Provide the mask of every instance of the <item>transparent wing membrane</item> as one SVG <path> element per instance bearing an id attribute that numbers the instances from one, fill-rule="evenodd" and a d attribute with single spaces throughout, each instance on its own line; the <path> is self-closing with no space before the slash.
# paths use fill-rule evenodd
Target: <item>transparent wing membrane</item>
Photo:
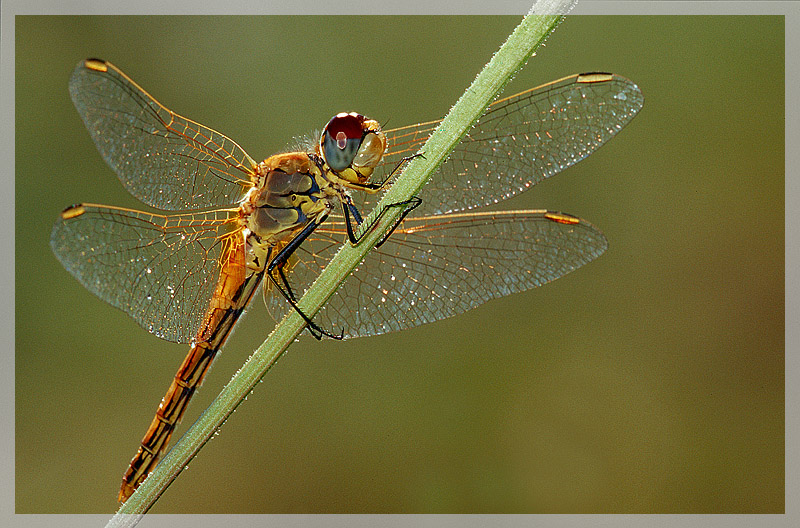
<path id="1" fill-rule="evenodd" d="M 606 239 L 600 231 L 589 223 L 572 216 L 546 211 L 510 211 L 494 213 L 451 214 L 410 219 L 403 222 L 383 246 L 372 251 L 315 317 L 315 322 L 335 333 L 344 330 L 345 337 L 375 335 L 417 326 L 463 313 L 491 299 L 537 287 L 563 276 L 601 255 L 607 247 Z M 318 229 L 314 238 L 301 248 L 289 279 L 298 294 L 304 292 L 339 248 L 345 235 L 341 223 L 333 222 Z M 282 317 L 289 308 L 277 295 L 268 295 L 264 298 L 273 317 Z"/>
<path id="2" fill-rule="evenodd" d="M 643 105 L 643 95 L 635 84 L 620 76 L 608 74 L 575 75 L 496 101 L 463 139 L 418 195 L 424 201 L 411 215 L 416 216 L 454 212 L 492 204 L 508 198 L 584 159 L 624 127 L 636 114 Z M 419 151 L 439 122 L 434 121 L 386 131 L 389 151 L 376 179 L 389 174 L 401 159 Z"/>
<path id="3" fill-rule="evenodd" d="M 80 63 L 73 72 L 70 82 L 70 92 L 75 105 L 103 158 L 115 171 L 129 192 L 145 203 L 162 210 L 195 209 L 234 204 L 241 196 L 245 187 L 249 187 L 256 163 L 233 141 L 218 132 L 176 114 L 163 106 L 112 64 L 90 59 Z"/>
<path id="4" fill-rule="evenodd" d="M 92 293 L 133 317 L 143 328 L 163 339 L 186 343 L 193 337 L 205 314 L 219 275 L 219 258 L 228 236 L 234 236 L 228 216 L 232 211 L 219 210 L 211 212 L 164 216 L 117 208 L 86 204 L 67 209 L 53 227 L 50 247 L 67 270 Z"/>

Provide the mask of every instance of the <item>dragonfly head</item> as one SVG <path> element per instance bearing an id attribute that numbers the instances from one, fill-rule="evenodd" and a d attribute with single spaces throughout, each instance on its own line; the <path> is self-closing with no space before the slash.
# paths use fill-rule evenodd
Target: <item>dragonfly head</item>
<path id="1" fill-rule="evenodd" d="M 382 159 L 386 149 L 387 141 L 378 122 L 356 113 L 339 113 L 331 119 L 325 128 L 320 139 L 319 152 L 329 167 L 341 178 L 348 182 L 362 184 L 368 181 L 374 169 Z"/>

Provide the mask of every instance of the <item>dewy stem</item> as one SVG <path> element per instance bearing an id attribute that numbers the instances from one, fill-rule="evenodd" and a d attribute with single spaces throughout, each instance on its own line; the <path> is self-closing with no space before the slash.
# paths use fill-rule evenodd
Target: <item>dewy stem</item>
<path id="1" fill-rule="evenodd" d="M 491 102 L 574 5 L 575 0 L 539 0 L 457 102 L 423 147 L 424 156 L 413 159 L 365 221 L 369 226 L 375 213 L 387 205 L 402 202 L 419 192 L 428 178 L 483 113 Z M 303 320 L 293 309 L 275 328 L 266 340 L 247 361 L 195 423 L 132 496 L 123 505 L 106 526 L 134 526 L 169 485 L 251 391 L 305 327 Z M 300 309 L 311 317 L 317 312 L 402 213 L 402 207 L 389 209 L 357 246 L 345 244 L 299 302 Z"/>

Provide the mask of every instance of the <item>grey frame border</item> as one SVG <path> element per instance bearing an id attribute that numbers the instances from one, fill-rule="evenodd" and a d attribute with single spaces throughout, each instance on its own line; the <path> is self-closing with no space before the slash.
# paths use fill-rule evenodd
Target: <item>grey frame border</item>
<path id="1" fill-rule="evenodd" d="M 5 0 L 0 7 L 0 125 L 4 186 L 1 229 L 5 250 L 0 258 L 0 291 L 6 300 L 0 315 L 0 334 L 3 342 L 13 344 L 2 357 L 0 369 L 3 395 L 1 411 L 4 427 L 0 465 L 6 483 L 13 482 L 15 473 L 14 444 L 15 395 L 14 388 L 14 223 L 15 219 L 14 186 L 14 104 L 15 16 L 41 14 L 337 14 L 525 14 L 533 0 L 462 0 L 457 4 L 447 0 L 406 0 L 395 2 L 348 0 L 345 4 L 310 0 L 293 0 L 291 5 L 265 0 L 227 0 L 223 2 L 179 0 L 167 5 L 163 1 L 143 0 L 134 3 L 121 0 L 99 2 L 88 0 Z M 515 526 L 539 525 L 573 527 L 603 525 L 736 527 L 769 526 L 800 526 L 796 501 L 800 494 L 797 477 L 800 472 L 797 455 L 799 415 L 797 407 L 800 383 L 800 357 L 797 352 L 800 335 L 798 320 L 800 293 L 800 246 L 796 237 L 800 214 L 793 206 L 800 197 L 800 149 L 787 148 L 785 185 L 786 343 L 786 438 L 795 439 L 786 450 L 785 514 L 779 515 L 374 515 L 147 515 L 139 525 L 145 527 L 226 526 L 295 526 L 354 527 L 367 526 L 464 527 L 494 525 Z M 742 2 L 718 1 L 698 2 L 581 0 L 571 14 L 674 14 L 697 15 L 720 14 L 763 14 L 786 15 L 786 102 L 800 100 L 800 74 L 796 50 L 800 49 L 800 2 Z M 15 515 L 14 487 L 7 484 L 0 495 L 2 525 L 28 527 L 105 525 L 110 515 Z M 800 108 L 786 104 L 786 146 L 800 146 Z"/>

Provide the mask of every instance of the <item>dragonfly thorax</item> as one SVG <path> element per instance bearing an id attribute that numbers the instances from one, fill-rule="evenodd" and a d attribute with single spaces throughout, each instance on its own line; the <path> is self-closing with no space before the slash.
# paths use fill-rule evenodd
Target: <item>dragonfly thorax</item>
<path id="1" fill-rule="evenodd" d="M 321 169 L 308 154 L 300 152 L 273 155 L 258 166 L 260 184 L 249 191 L 241 206 L 241 214 L 244 226 L 265 243 L 273 244 L 278 240 L 286 238 L 288 231 L 298 230 L 319 216 L 323 212 L 331 209 L 343 190 L 326 179 Z"/>

